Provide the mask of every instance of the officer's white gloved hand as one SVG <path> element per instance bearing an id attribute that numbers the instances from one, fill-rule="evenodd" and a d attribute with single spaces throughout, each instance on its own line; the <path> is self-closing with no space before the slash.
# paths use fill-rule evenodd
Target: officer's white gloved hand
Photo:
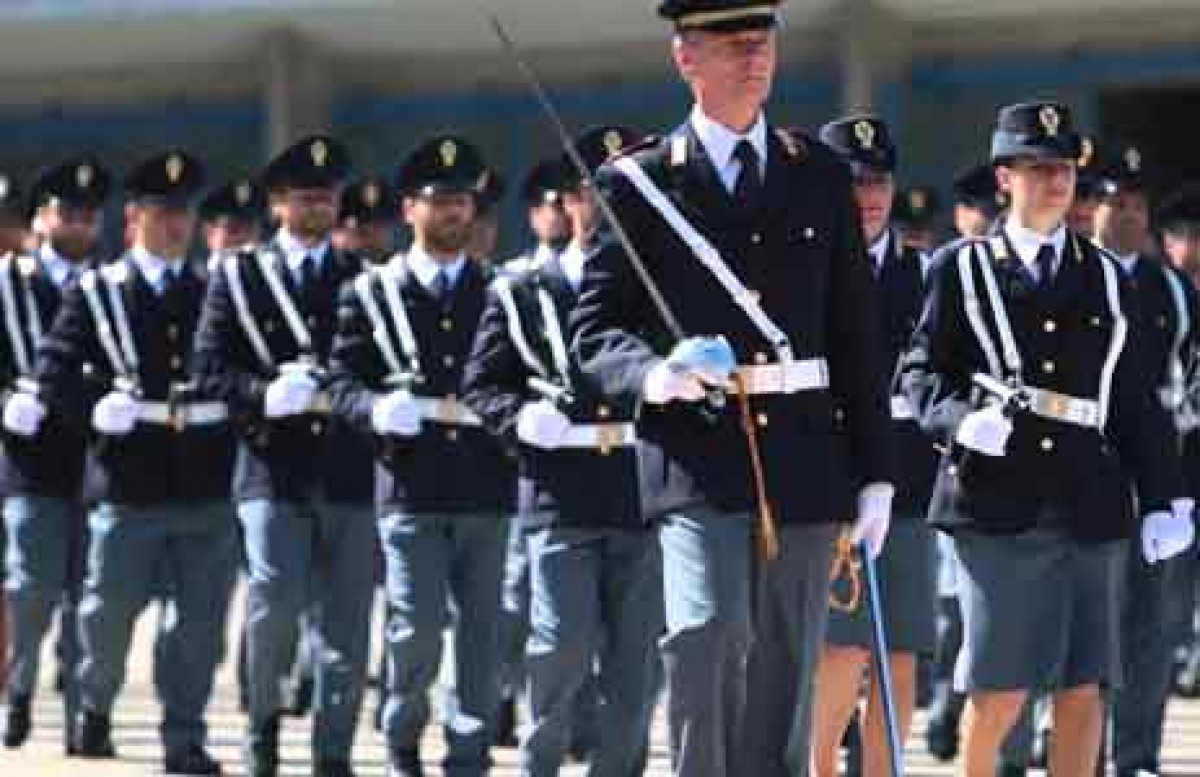
<path id="1" fill-rule="evenodd" d="M 1005 455 L 1008 441 L 1013 429 L 1012 420 L 1004 414 L 1000 406 L 992 405 L 983 409 L 972 412 L 964 417 L 957 430 L 955 440 L 964 447 L 986 455 L 1000 457 Z"/>
<path id="2" fill-rule="evenodd" d="M 516 430 L 519 439 L 529 445 L 549 450 L 555 449 L 561 444 L 571 425 L 570 419 L 550 401 L 545 399 L 525 404 L 518 414 Z"/>
<path id="3" fill-rule="evenodd" d="M 725 387 L 737 366 L 735 356 L 725 337 L 712 337 L 691 337 L 680 342 L 664 361 L 658 363 L 647 372 L 643 387 L 643 396 L 645 401 L 651 404 L 666 404 L 672 401 L 694 402 L 704 399 L 707 394 L 705 386 Z"/>
<path id="4" fill-rule="evenodd" d="M 136 425 L 140 412 L 140 402 L 134 397 L 125 391 L 111 391 L 100 399 L 93 408 L 92 421 L 93 428 L 100 433 L 111 436 L 123 436 L 129 434 Z"/>
<path id="5" fill-rule="evenodd" d="M 16 435 L 24 437 L 33 437 L 37 432 L 46 415 L 46 408 L 38 398 L 32 394 L 22 391 L 18 391 L 12 395 L 4 407 L 3 416 L 3 425 L 6 430 Z"/>
<path id="6" fill-rule="evenodd" d="M 371 421 L 374 431 L 381 435 L 390 435 L 412 437 L 420 435 L 422 418 L 421 409 L 407 390 L 398 389 L 380 398 L 373 404 Z"/>
<path id="7" fill-rule="evenodd" d="M 872 558 L 878 558 L 884 546 L 891 521 L 891 507 L 895 489 L 890 483 L 873 483 L 864 487 L 860 492 L 858 498 L 858 514 L 851 537 L 855 544 L 866 542 Z"/>
<path id="8" fill-rule="evenodd" d="M 1143 556 L 1147 563 L 1153 564 L 1170 559 L 1188 549 L 1193 541 L 1195 532 L 1192 511 L 1194 503 L 1192 499 L 1177 499 L 1172 501 L 1172 511 L 1156 511 L 1145 516 L 1142 524 L 1141 535 Z"/>
<path id="9" fill-rule="evenodd" d="M 278 418 L 302 414 L 309 408 L 319 388 L 317 382 L 311 375 L 297 371 L 284 371 L 268 385 L 264 398 L 264 413 L 269 418 Z"/>

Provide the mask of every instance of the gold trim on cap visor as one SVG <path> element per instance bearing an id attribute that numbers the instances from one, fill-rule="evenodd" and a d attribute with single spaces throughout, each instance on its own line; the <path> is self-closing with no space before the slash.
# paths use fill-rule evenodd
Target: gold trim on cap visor
<path id="1" fill-rule="evenodd" d="M 769 16 L 775 18 L 778 14 L 778 9 L 776 3 L 767 3 L 761 5 L 749 6 L 741 8 L 706 11 L 700 11 L 679 16 L 676 20 L 676 24 L 681 27 L 700 27 L 730 21 L 735 21 L 743 19 L 750 19 Z"/>

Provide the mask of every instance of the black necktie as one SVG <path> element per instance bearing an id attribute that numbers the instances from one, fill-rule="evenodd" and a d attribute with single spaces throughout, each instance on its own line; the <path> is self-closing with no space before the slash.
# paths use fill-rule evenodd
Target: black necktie
<path id="1" fill-rule="evenodd" d="M 1043 244 L 1039 249 L 1035 258 L 1035 265 L 1038 276 L 1038 285 L 1040 289 L 1045 290 L 1049 288 L 1053 281 L 1055 269 L 1056 253 L 1052 245 L 1047 244 Z"/>
<path id="2" fill-rule="evenodd" d="M 734 158 L 738 160 L 741 168 L 733 190 L 735 200 L 740 204 L 747 207 L 753 207 L 757 205 L 760 197 L 762 185 L 759 167 L 760 163 L 758 154 L 753 145 L 747 140 L 743 139 L 737 145 L 734 152 Z"/>
<path id="3" fill-rule="evenodd" d="M 443 310 L 449 308 L 453 294 L 453 288 L 448 273 L 444 270 L 438 270 L 431 283 L 429 289 L 430 293 L 439 304 Z"/>
<path id="4" fill-rule="evenodd" d="M 317 278 L 317 274 L 316 261 L 312 254 L 306 254 L 300 266 L 300 286 L 303 294 L 307 295 L 311 293 L 316 284 Z"/>

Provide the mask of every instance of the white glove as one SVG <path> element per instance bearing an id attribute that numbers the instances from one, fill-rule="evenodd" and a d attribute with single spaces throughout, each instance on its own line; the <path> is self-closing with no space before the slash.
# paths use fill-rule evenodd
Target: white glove
<path id="1" fill-rule="evenodd" d="M 420 433 L 422 417 L 420 408 L 408 391 L 402 389 L 394 391 L 379 399 L 374 404 L 372 410 L 372 426 L 375 432 L 381 435 L 391 435 L 413 437 Z"/>
<path id="2" fill-rule="evenodd" d="M 855 544 L 866 542 L 872 559 L 877 558 L 883 549 L 891 521 L 891 507 L 895 489 L 890 483 L 873 483 L 863 487 L 858 496 L 858 516 L 852 532 L 851 538 Z"/>
<path id="3" fill-rule="evenodd" d="M 1192 515 L 1193 499 L 1178 499 L 1172 501 L 1172 511 L 1156 511 L 1145 516 L 1142 524 L 1141 535 L 1143 556 L 1148 563 L 1152 564 L 1167 560 L 1185 551 L 1191 544 L 1194 538 L 1194 525 Z"/>
<path id="4" fill-rule="evenodd" d="M 529 445 L 549 450 L 558 448 L 571 425 L 570 419 L 548 400 L 542 400 L 525 404 L 519 412 L 516 429 L 518 438 Z"/>
<path id="5" fill-rule="evenodd" d="M 121 436 L 129 434 L 136 424 L 140 411 L 140 402 L 130 394 L 122 391 L 110 391 L 93 407 L 92 422 L 94 429 L 103 434 L 113 436 Z"/>
<path id="6" fill-rule="evenodd" d="M 664 360 L 653 366 L 646 374 L 643 386 L 643 400 L 649 404 L 664 405 L 673 401 L 693 402 L 703 400 L 706 396 L 705 386 L 695 374 L 682 370 L 676 365 Z"/>
<path id="7" fill-rule="evenodd" d="M 268 386 L 264 399 L 264 413 L 269 418 L 280 418 L 304 413 L 310 405 L 319 388 L 314 378 L 306 373 L 295 371 L 284 371 Z"/>
<path id="8" fill-rule="evenodd" d="M 964 417 L 956 432 L 956 440 L 960 445 L 988 456 L 1000 457 L 1005 455 L 1008 440 L 1014 428 L 1011 419 L 1004 414 L 1002 408 L 996 404 L 973 412 Z"/>
<path id="9" fill-rule="evenodd" d="M 21 391 L 12 395 L 4 407 L 3 416 L 3 425 L 6 430 L 21 437 L 34 437 L 46 415 L 46 408 L 38 398 L 32 394 Z"/>

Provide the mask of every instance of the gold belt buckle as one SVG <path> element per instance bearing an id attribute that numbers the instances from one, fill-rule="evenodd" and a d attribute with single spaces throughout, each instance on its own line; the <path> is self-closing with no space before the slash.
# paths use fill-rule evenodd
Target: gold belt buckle
<path id="1" fill-rule="evenodd" d="M 1070 398 L 1064 395 L 1054 392 L 1049 392 L 1046 398 L 1048 414 L 1053 418 L 1059 420 L 1069 420 L 1068 416 L 1070 405 Z"/>
<path id="2" fill-rule="evenodd" d="M 460 420 L 460 407 L 456 397 L 452 395 L 438 399 L 437 412 L 438 420 L 446 424 L 457 425 Z"/>
<path id="3" fill-rule="evenodd" d="M 597 446 L 602 455 L 609 455 L 614 448 L 619 447 L 624 441 L 621 424 L 601 424 L 597 426 Z"/>

